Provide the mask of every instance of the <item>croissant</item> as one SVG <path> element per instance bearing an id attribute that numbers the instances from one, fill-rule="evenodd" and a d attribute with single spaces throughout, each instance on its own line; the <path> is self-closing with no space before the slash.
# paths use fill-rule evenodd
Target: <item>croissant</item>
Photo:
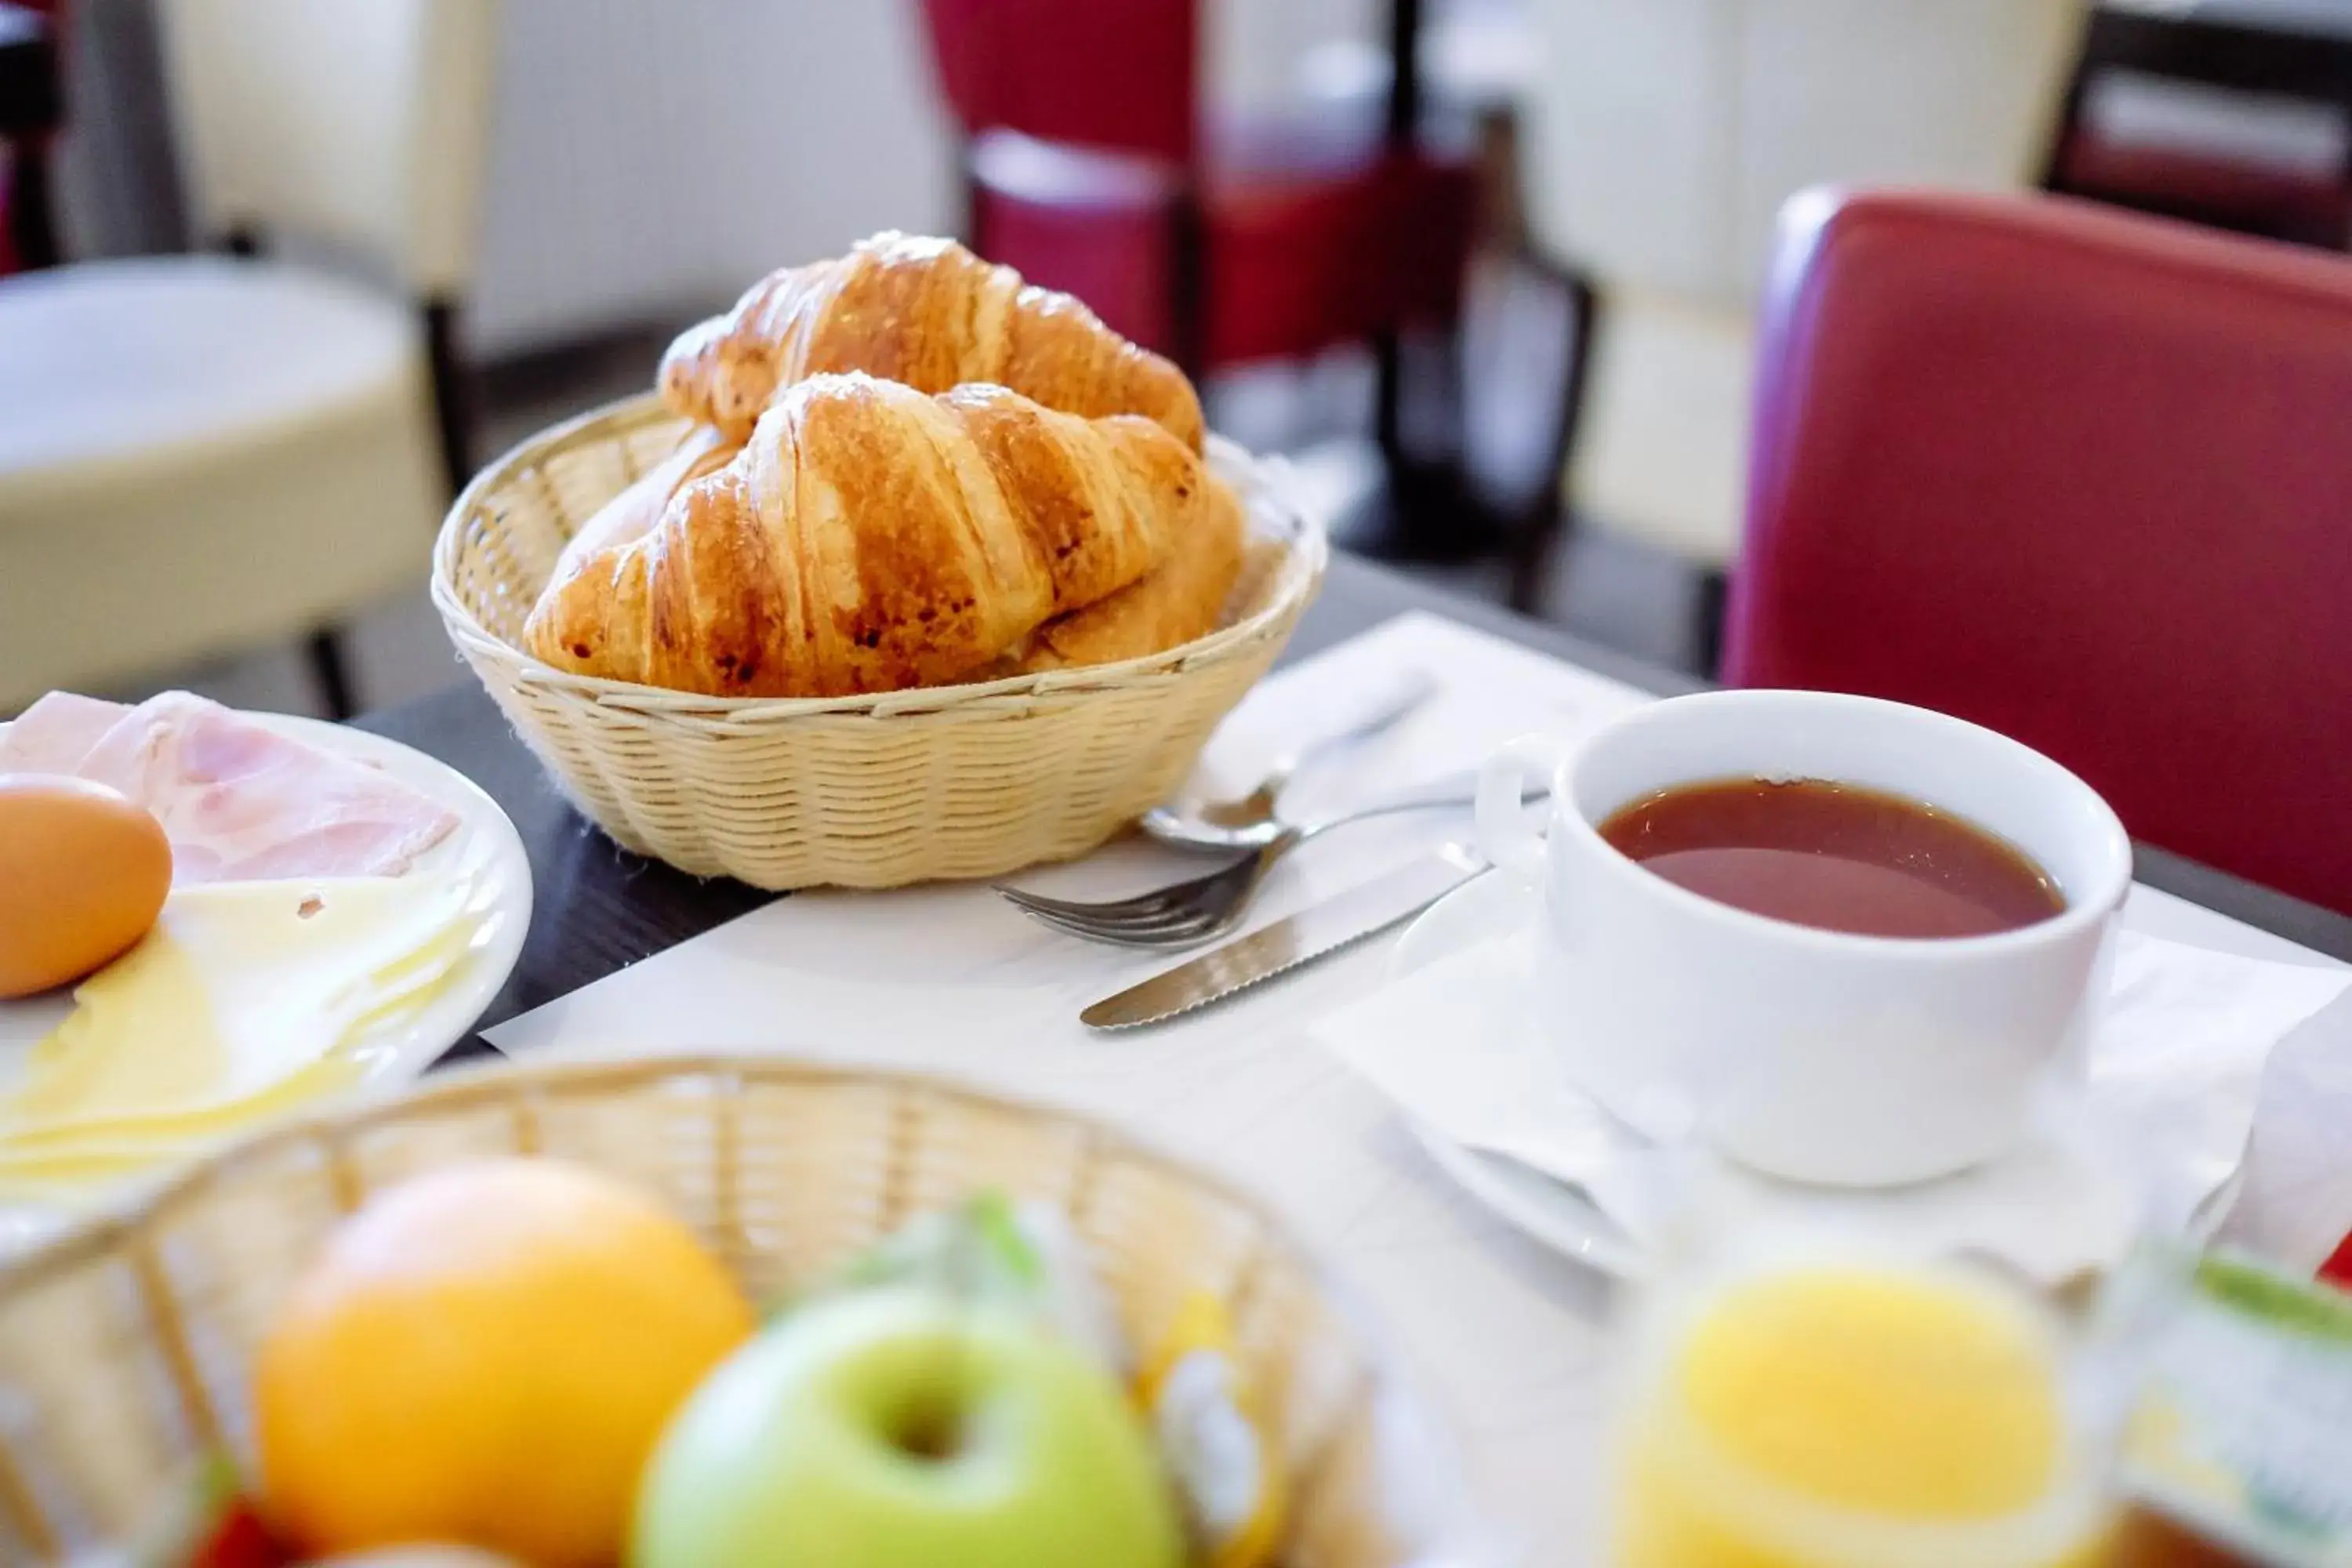
<path id="1" fill-rule="evenodd" d="M 1153 570 L 1170 554 L 1170 540 L 1231 499 L 1184 444 L 1150 421 L 1130 416 L 1091 421 L 1051 411 L 1000 385 L 968 385 L 932 398 L 896 383 L 855 374 L 814 376 L 784 389 L 731 462 L 680 489 L 648 532 L 580 557 L 547 587 L 525 627 L 526 647 L 551 665 L 579 673 L 720 696 L 842 696 L 950 682 L 999 662 L 1045 621 L 1108 596 Z"/>
<path id="2" fill-rule="evenodd" d="M 1195 519 L 1171 540 L 1169 558 L 1139 580 L 1097 601 L 1038 626 L 1017 668 L 1024 673 L 1113 662 L 1142 657 L 1192 641 L 1215 629 L 1239 573 L 1243 551 L 1243 517 L 1238 499 L 1212 479 L 1207 500 Z"/>
<path id="3" fill-rule="evenodd" d="M 861 371 L 936 395 L 969 382 L 1000 383 L 1052 409 L 1089 417 L 1137 413 L 1162 426 L 1197 453 L 1204 425 L 1194 388 L 1175 364 L 1124 340 L 1073 297 L 1026 285 L 1010 268 L 989 264 L 952 240 L 912 237 L 893 232 L 874 236 L 840 258 L 775 271 L 751 288 L 728 314 L 706 320 L 677 338 L 665 355 L 658 374 L 661 395 L 674 411 L 743 439 L 780 387 L 819 373 Z"/>
<path id="4" fill-rule="evenodd" d="M 709 426 L 697 426 L 687 433 L 672 454 L 599 509 L 565 546 L 552 575 L 560 580 L 576 571 L 580 562 L 609 548 L 630 543 L 657 524 L 671 497 L 689 482 L 725 466 L 740 447 Z"/>

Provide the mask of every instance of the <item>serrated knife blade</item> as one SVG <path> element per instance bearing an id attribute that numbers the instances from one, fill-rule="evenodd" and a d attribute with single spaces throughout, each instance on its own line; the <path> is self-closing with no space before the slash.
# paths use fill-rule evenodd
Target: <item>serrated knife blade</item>
<path id="1" fill-rule="evenodd" d="M 1474 851 L 1450 844 L 1387 874 L 1325 899 L 1293 915 L 1223 944 L 1083 1009 L 1080 1021 L 1096 1029 L 1119 1029 L 1157 1022 L 1212 1002 L 1312 962 L 1403 921 L 1489 867 Z"/>

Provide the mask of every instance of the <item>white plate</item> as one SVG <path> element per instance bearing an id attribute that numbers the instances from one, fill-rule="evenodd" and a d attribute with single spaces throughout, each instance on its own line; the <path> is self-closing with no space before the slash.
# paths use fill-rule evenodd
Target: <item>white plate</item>
<path id="1" fill-rule="evenodd" d="M 458 826 L 404 874 L 412 878 L 466 877 L 477 884 L 470 906 L 479 917 L 469 952 L 430 1003 L 395 1027 L 377 1029 L 356 1041 L 352 1052 L 363 1067 L 359 1093 L 380 1093 L 411 1080 L 468 1032 L 504 984 L 519 958 L 533 905 L 529 860 L 519 834 L 500 807 L 473 782 L 443 763 L 392 740 L 362 731 L 299 716 L 255 713 L 247 715 L 279 734 L 376 767 L 457 814 Z M 55 994 L 26 1002 L 0 1002 L 0 1091 L 20 1083 L 27 1054 L 71 1011 L 69 995 Z M 55 1224 L 55 1211 L 0 1203 L 0 1250 Z"/>
<path id="2" fill-rule="evenodd" d="M 1510 1225 L 1538 1241 L 1612 1276 L 1631 1279 L 1642 1271 L 1642 1258 L 1637 1246 L 1578 1189 L 1509 1159 L 1465 1148 L 1417 1121 L 1411 1127 L 1428 1153 L 1447 1175 Z M 1407 928 L 1391 950 L 1388 977 L 1392 982 L 1446 955 L 1517 931 L 1530 916 L 1533 893 L 1504 873 L 1476 877 L 1442 898 Z"/>

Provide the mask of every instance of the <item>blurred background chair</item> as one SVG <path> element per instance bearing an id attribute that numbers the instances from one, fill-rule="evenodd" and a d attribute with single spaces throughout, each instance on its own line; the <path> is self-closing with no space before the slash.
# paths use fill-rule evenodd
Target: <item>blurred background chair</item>
<path id="1" fill-rule="evenodd" d="M 50 143 L 63 123 L 62 72 L 51 1 L 0 0 L 0 275 L 52 265 L 58 257 L 49 173 Z"/>
<path id="2" fill-rule="evenodd" d="M 354 706 L 331 628 L 356 605 L 423 576 L 435 525 L 453 486 L 470 470 L 453 319 L 471 270 L 488 100 L 493 16 L 489 0 L 378 0 L 328 6 L 307 0 L 159 0 L 181 179 L 200 231 L 242 255 L 150 257 L 66 266 L 0 281 L 0 712 L 57 686 L 103 687 L 154 668 L 288 637 L 308 636 L 325 705 L 339 714 Z"/>
<path id="3" fill-rule="evenodd" d="M 2048 188 L 2221 227 L 2342 250 L 2352 238 L 2352 6 L 2326 0 L 2109 0 L 2095 11 L 2052 160 Z"/>
<path id="4" fill-rule="evenodd" d="M 244 228 L 280 263 L 362 261 L 370 312 L 429 346 L 455 317 L 422 305 L 459 292 L 478 452 L 642 386 L 667 338 L 776 264 L 832 254 L 878 227 L 965 233 L 1043 280 L 1082 292 L 1118 325 L 1202 365 L 1213 417 L 1252 446 L 1282 452 L 1344 545 L 1547 615 L 1640 657 L 1702 668 L 1740 505 L 1755 294 L 1773 205 L 1804 179 L 1874 177 L 2013 187 L 2042 174 L 2091 195 L 2324 243 L 2343 201 L 2352 110 L 2315 94 L 2352 25 L 2352 0 L 2099 0 L 2084 35 L 2080 0 L 776 0 L 756 6 L 515 0 L 499 8 L 494 146 L 450 165 L 485 186 L 479 265 L 425 278 L 367 238 L 330 253 L 299 245 L 321 222 L 228 215 L 204 190 L 159 32 L 180 0 L 0 0 L 0 18 L 43 13 L 58 89 L 21 94 L 0 44 L 0 113 L 41 121 L 60 249 L 78 258 L 205 248 Z M 423 692 L 456 672 L 423 594 L 394 590 L 357 611 L 280 604 L 275 588 L 236 624 L 98 649 L 125 691 L 190 683 L 247 705 L 308 708 L 340 643 L 371 700 Z M 85 457 L 33 448 L 60 427 L 49 374 L 0 370 L 0 496 L 17 470 Z M 2153 163 L 2226 182 L 2228 198 L 2198 211 L 2119 177 Z M 336 573 L 365 574 L 363 552 L 338 549 L 331 570 L 291 569 L 331 601 Z M 703 91 L 745 58 L 765 62 L 761 93 Z M 422 507 L 390 481 L 344 489 L 371 510 Z M 294 620 L 347 627 L 340 640 L 288 641 Z M 0 189 L 0 226 L 47 214 Z M 345 183 L 344 200 L 381 207 L 372 179 Z M 376 99 L 337 86 L 366 120 Z"/>
<path id="5" fill-rule="evenodd" d="M 1431 465 L 1429 454 L 1409 451 L 1403 433 L 1401 334 L 1418 326 L 1450 335 L 1457 322 L 1478 183 L 1468 147 L 1439 148 L 1424 133 L 1416 71 L 1394 72 L 1377 124 L 1351 117 L 1260 116 L 1237 122 L 1204 112 L 1200 103 L 1201 0 L 923 0 L 939 79 L 963 136 L 967 237 L 982 254 L 1086 300 L 1116 330 L 1173 356 L 1196 376 L 1251 362 L 1301 359 L 1339 343 L 1371 342 L 1379 355 L 1373 425 L 1392 496 L 1413 486 Z M 1410 58 L 1418 0 L 1394 0 L 1391 42 Z"/>
<path id="6" fill-rule="evenodd" d="M 2082 0 L 1531 0 L 1543 57 L 1532 78 L 1525 152 L 1528 223 L 1537 247 L 1590 284 L 1591 320 L 1572 377 L 1580 393 L 1564 419 L 1567 512 L 1549 516 L 1634 538 L 1701 568 L 1696 628 L 1704 645 L 1719 623 L 1722 580 L 1738 541 L 1757 300 L 1776 213 L 1789 194 L 1820 181 L 1898 180 L 1977 187 L 2027 187 L 2040 178 L 2084 22 Z M 1539 533 L 1521 562 L 1512 597 L 1532 605 L 1554 541 Z"/>
<path id="7" fill-rule="evenodd" d="M 1846 689 L 1924 704 L 2000 729 L 2060 759 L 2105 795 L 2136 837 L 2340 910 L 2352 910 L 2352 262 L 2061 200 L 1823 192 L 1792 205 L 1769 286 L 1744 553 L 1734 577 L 1726 672 L 1732 683 Z"/>

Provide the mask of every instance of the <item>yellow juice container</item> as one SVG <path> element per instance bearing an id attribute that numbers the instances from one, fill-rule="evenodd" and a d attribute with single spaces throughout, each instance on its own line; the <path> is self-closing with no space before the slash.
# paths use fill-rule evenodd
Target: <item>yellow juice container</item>
<path id="1" fill-rule="evenodd" d="M 2063 1336 L 2053 1316 L 2019 1289 L 1958 1268 L 1827 1258 L 1728 1272 L 1695 1285 L 1654 1290 L 1638 1310 L 1619 1427 L 1612 1563 L 1627 1568 L 2086 1568 L 2102 1561 L 2108 1512 L 2099 1449 L 2071 1397 Z"/>

